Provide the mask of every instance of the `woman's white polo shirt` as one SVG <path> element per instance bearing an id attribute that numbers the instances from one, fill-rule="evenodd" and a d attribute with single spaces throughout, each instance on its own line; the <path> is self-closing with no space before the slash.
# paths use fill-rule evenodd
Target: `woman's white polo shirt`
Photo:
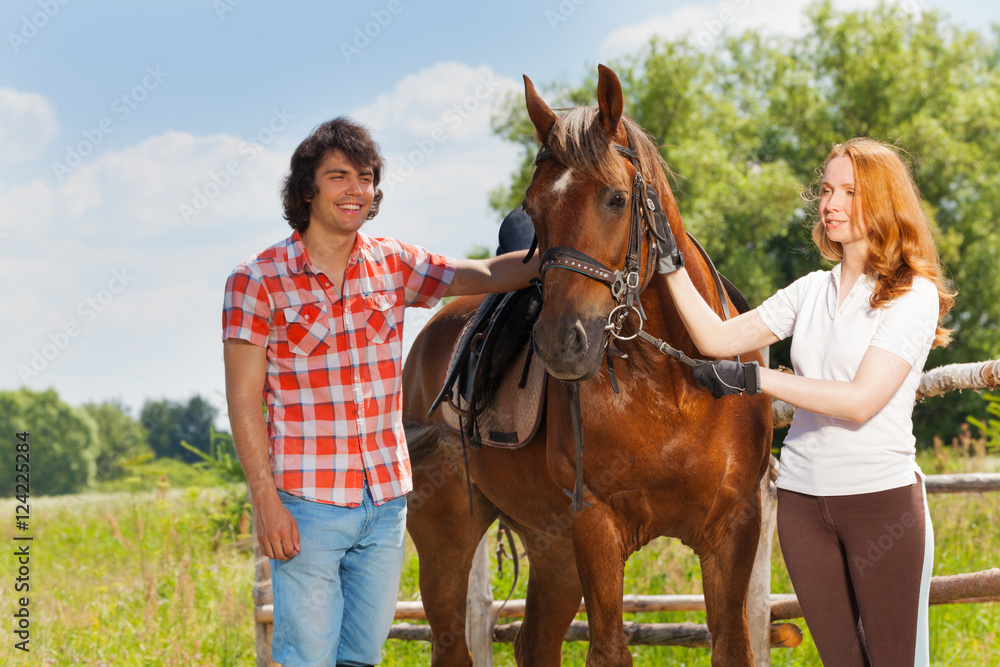
<path id="1" fill-rule="evenodd" d="M 914 483 L 915 461 L 915 439 L 912 432 L 912 409 L 923 368 L 935 336 L 938 314 L 938 297 L 935 285 L 924 277 L 915 278 L 911 290 L 884 308 L 873 309 L 869 304 L 873 283 L 861 275 L 838 309 L 838 297 L 841 269 L 839 264 L 830 271 L 817 271 L 806 275 L 765 301 L 757 310 L 766 325 L 780 340 L 792 335 L 791 358 L 795 374 L 804 377 L 848 382 L 853 381 L 866 350 L 872 346 L 888 351 L 911 366 L 904 382 L 881 411 L 864 423 L 824 416 L 797 408 L 782 450 L 777 487 L 816 496 L 848 495 L 881 491 Z"/>

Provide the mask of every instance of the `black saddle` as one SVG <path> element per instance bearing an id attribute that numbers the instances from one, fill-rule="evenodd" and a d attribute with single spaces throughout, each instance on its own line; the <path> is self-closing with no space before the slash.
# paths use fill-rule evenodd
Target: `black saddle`
<path id="1" fill-rule="evenodd" d="M 528 287 L 512 292 L 486 295 L 460 335 L 454 347 L 444 385 L 428 412 L 432 413 L 446 400 L 455 408 L 462 407 L 465 434 L 469 443 L 474 446 L 481 444 L 476 417 L 490 402 L 501 379 L 508 372 L 513 372 L 510 366 L 531 344 L 531 331 L 540 311 L 542 303 L 540 285 L 536 283 Z M 534 229 L 530 217 L 519 207 L 506 216 L 500 227 L 498 255 L 529 248 L 534 240 Z M 523 387 L 534 356 L 530 348 L 520 371 L 519 387 Z"/>

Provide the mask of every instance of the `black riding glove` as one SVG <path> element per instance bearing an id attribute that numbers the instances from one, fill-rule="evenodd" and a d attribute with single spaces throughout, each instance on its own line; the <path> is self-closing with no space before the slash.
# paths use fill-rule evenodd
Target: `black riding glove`
<path id="1" fill-rule="evenodd" d="M 647 186 L 646 193 L 646 207 L 652 212 L 655 228 L 662 239 L 657 241 L 657 269 L 660 274 L 666 275 L 674 272 L 684 266 L 684 258 L 682 253 L 678 250 L 676 242 L 659 199 L 652 186 Z"/>
<path id="2" fill-rule="evenodd" d="M 726 395 L 741 395 L 745 392 L 749 397 L 760 392 L 760 369 L 757 361 L 743 363 L 730 360 L 718 360 L 697 365 L 692 368 L 692 374 L 699 383 L 710 390 L 714 398 L 719 398 Z"/>

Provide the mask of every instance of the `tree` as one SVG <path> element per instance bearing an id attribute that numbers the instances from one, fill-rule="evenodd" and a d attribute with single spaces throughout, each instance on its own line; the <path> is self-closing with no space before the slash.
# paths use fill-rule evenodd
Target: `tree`
<path id="1" fill-rule="evenodd" d="M 140 422 L 149 433 L 148 441 L 157 457 L 167 457 L 174 458 L 190 463 L 198 462 L 202 459 L 181 445 L 182 440 L 204 452 L 209 452 L 212 426 L 218 410 L 199 395 L 195 395 L 185 404 L 164 399 L 157 401 L 147 400 L 141 411 Z"/>
<path id="2" fill-rule="evenodd" d="M 100 447 L 97 425 L 85 410 L 64 404 L 53 389 L 37 393 L 24 387 L 16 391 L 0 391 L 0 431 L 8 442 L 0 461 L 0 473 L 6 481 L 4 485 L 6 494 L 15 495 L 15 456 L 14 441 L 16 433 L 27 432 L 30 449 L 28 453 L 30 496 L 68 494 L 83 491 L 93 484 L 95 472 L 95 460 Z"/>
<path id="3" fill-rule="evenodd" d="M 956 328 L 952 346 L 932 351 L 927 367 L 1000 356 L 1000 226 L 1000 126 L 1000 31 L 988 37 L 949 25 L 934 11 L 912 16 L 901 6 L 882 4 L 868 11 L 835 11 L 829 1 L 810 6 L 808 33 L 799 39 L 769 37 L 751 30 L 704 51 L 685 40 L 653 40 L 642 51 L 611 64 L 623 82 L 627 112 L 654 136 L 675 174 L 674 189 L 685 223 L 753 305 L 809 271 L 826 267 L 811 246 L 807 226 L 816 217 L 808 186 L 816 183 L 816 170 L 834 142 L 861 135 L 887 140 L 909 151 L 928 217 L 936 229 L 941 256 L 960 294 L 946 325 Z M 525 159 L 509 186 L 491 194 L 490 205 L 501 215 L 523 198 L 536 148 L 522 100 L 510 100 L 506 113 L 493 121 L 496 133 L 525 147 Z M 951 436 L 969 412 L 981 413 L 981 401 L 972 394 L 953 394 L 931 401 L 915 412 L 917 439 L 929 444 L 931 435 Z M 560 87 L 550 98 L 565 105 L 592 104 L 593 77 L 575 88 Z M 771 351 L 775 361 L 789 365 L 787 342 Z"/>
<path id="4" fill-rule="evenodd" d="M 152 455 L 152 450 L 147 441 L 148 434 L 145 428 L 128 414 L 128 409 L 122 405 L 120 401 L 112 401 L 99 404 L 91 403 L 83 405 L 83 409 L 94 421 L 97 427 L 100 443 L 95 460 L 96 468 L 96 481 L 102 481 L 121 477 L 127 472 L 122 464 L 135 461 L 144 455 Z"/>

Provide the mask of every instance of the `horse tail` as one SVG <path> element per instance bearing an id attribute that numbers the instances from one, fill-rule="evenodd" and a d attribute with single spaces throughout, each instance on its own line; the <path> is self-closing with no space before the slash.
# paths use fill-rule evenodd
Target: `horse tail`
<path id="1" fill-rule="evenodd" d="M 437 422 L 426 422 L 411 420 L 404 420 L 404 430 L 412 465 L 416 467 L 429 464 L 439 459 L 445 454 L 442 442 L 443 431 L 446 427 Z"/>

